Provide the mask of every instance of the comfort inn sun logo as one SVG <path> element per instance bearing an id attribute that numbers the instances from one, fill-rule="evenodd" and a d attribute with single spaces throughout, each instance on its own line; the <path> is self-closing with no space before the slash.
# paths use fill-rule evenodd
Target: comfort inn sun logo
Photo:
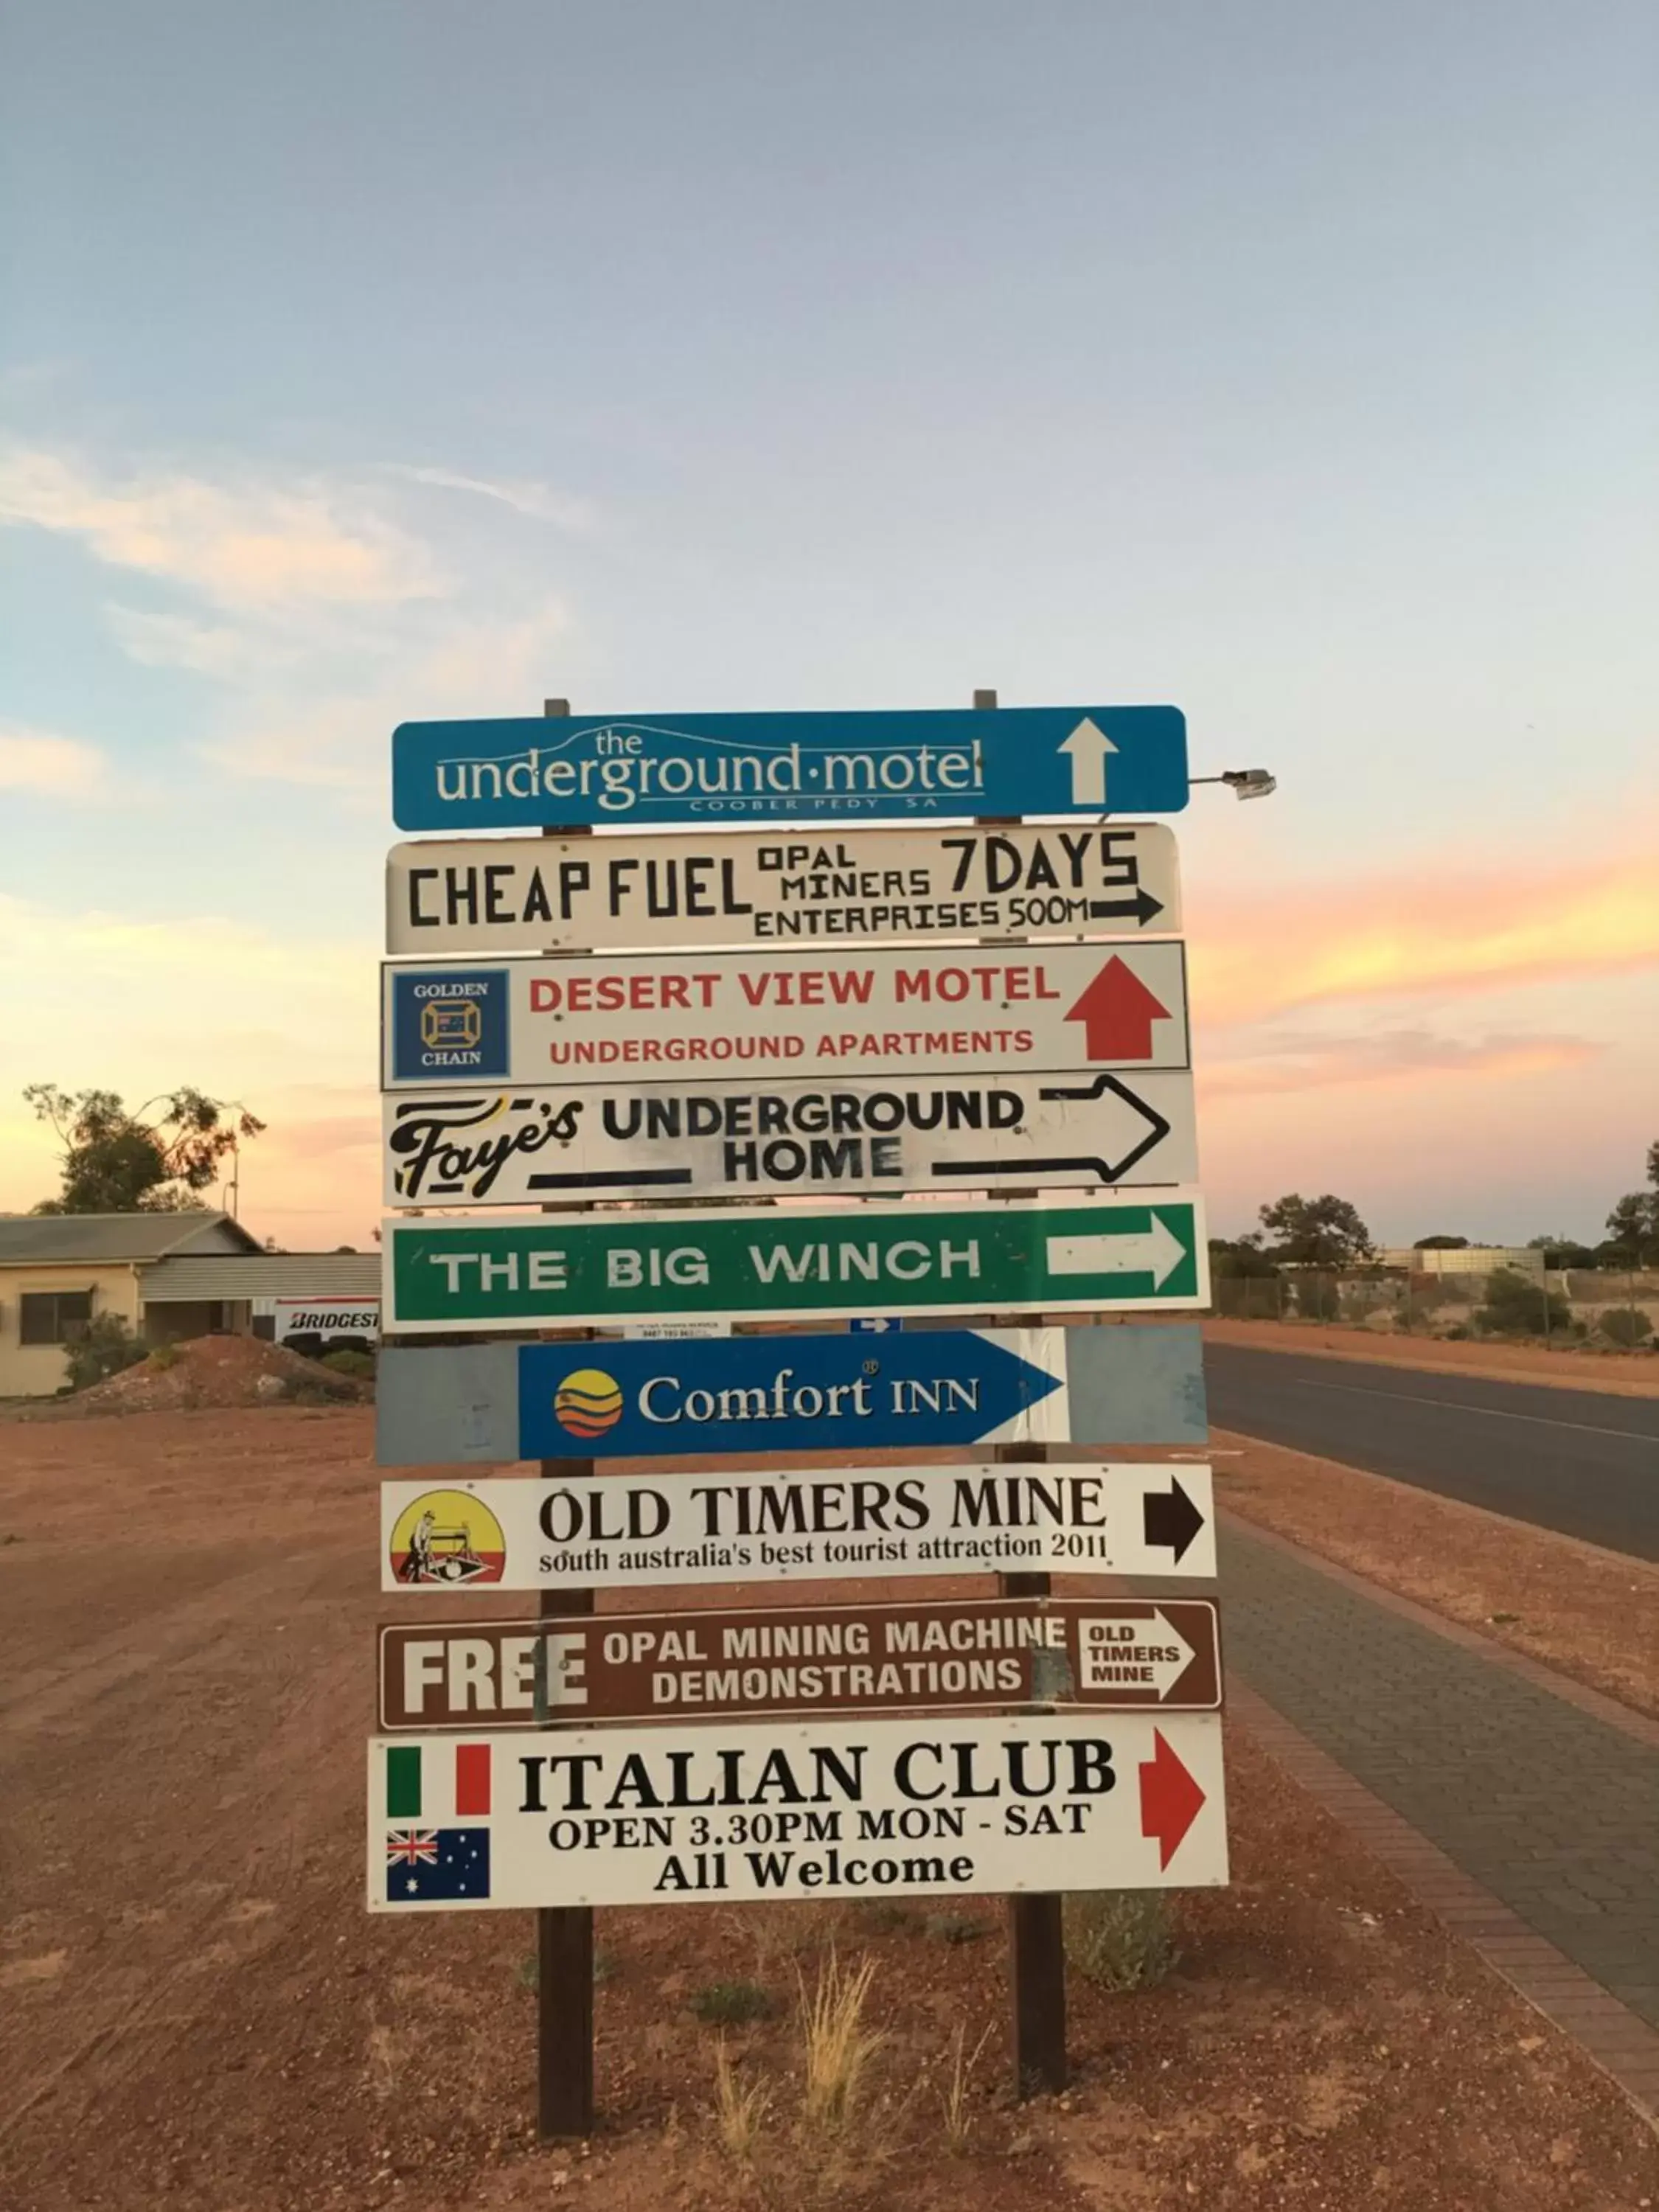
<path id="1" fill-rule="evenodd" d="M 599 1370 L 588 1369 L 574 1371 L 561 1383 L 555 1396 L 555 1413 L 561 1425 L 573 1435 L 587 1440 L 600 1437 L 614 1427 L 622 1416 L 623 1401 L 621 1388 L 611 1376 Z"/>

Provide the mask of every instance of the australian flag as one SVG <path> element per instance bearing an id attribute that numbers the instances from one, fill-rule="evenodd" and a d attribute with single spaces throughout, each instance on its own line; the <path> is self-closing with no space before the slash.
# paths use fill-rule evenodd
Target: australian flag
<path id="1" fill-rule="evenodd" d="M 489 1830 L 481 1827 L 434 1828 L 399 1827 L 387 1832 L 386 1896 L 388 1904 L 487 1899 L 489 1894 Z"/>

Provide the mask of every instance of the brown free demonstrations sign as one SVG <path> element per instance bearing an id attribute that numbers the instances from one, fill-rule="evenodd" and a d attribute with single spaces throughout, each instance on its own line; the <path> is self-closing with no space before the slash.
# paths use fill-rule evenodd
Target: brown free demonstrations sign
<path id="1" fill-rule="evenodd" d="M 384 1626 L 380 1632 L 380 1730 L 535 1727 L 553 1717 L 592 1722 L 679 1717 L 992 1708 L 1030 1703 L 1171 1711 L 1215 1711 L 1223 1701 L 1218 1613 L 1212 1600 L 1158 1599 L 1155 1601 L 996 1599 L 697 1610 L 517 1621 Z"/>

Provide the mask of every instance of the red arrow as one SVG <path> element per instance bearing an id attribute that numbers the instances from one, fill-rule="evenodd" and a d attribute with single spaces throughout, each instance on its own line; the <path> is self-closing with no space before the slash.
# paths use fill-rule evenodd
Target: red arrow
<path id="1" fill-rule="evenodd" d="M 1063 1018 L 1085 1023 L 1087 1056 L 1093 1060 L 1131 1061 L 1149 1059 L 1152 1053 L 1152 1024 L 1154 1020 L 1170 1018 L 1170 1012 L 1121 957 L 1115 955 L 1091 981 Z"/>
<path id="2" fill-rule="evenodd" d="M 1158 1729 L 1154 1729 L 1154 1759 L 1139 1765 L 1142 1836 L 1158 1839 L 1160 1850 L 1160 1870 L 1165 1870 L 1206 1801 L 1206 1795 Z"/>

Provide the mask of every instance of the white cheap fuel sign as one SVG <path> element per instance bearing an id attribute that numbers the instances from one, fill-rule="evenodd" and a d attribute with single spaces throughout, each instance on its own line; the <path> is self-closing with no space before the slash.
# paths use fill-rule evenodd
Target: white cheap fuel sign
<path id="1" fill-rule="evenodd" d="M 1059 828 L 851 829 L 839 831 L 444 841 L 398 844 L 387 858 L 387 951 L 420 956 L 567 950 L 933 941 L 1013 935 L 1039 939 L 1173 933 L 1181 927 L 1175 836 L 1163 824 L 1114 823 Z"/>

